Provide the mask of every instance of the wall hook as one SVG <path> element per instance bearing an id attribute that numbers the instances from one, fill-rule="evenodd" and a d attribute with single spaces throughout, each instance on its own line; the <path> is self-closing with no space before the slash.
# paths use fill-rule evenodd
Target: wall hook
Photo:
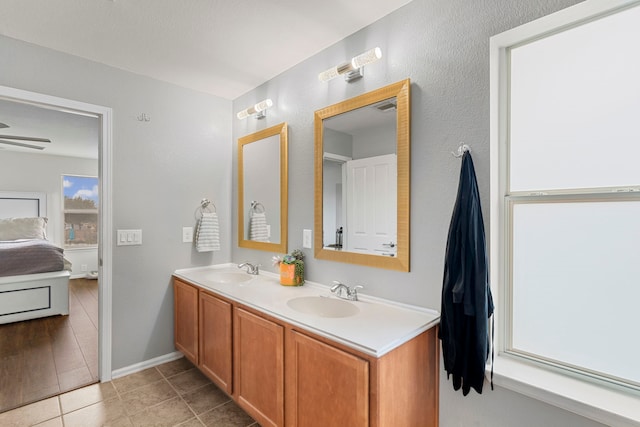
<path id="1" fill-rule="evenodd" d="M 151 120 L 149 115 L 148 115 L 145 113 L 141 113 L 141 114 L 137 116 L 138 121 L 150 122 L 149 121 Z"/>
<path id="2" fill-rule="evenodd" d="M 462 142 L 460 142 L 459 146 L 455 152 L 453 150 L 451 153 L 454 157 L 459 158 L 463 156 L 465 152 L 471 152 L 470 147 Z"/>

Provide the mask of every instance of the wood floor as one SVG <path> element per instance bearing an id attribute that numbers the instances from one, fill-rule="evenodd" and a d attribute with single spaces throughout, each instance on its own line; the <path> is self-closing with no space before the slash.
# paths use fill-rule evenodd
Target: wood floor
<path id="1" fill-rule="evenodd" d="M 0 325 L 0 412 L 48 397 L 57 395 L 98 381 L 98 280 L 72 279 L 69 286 L 69 316 L 56 316 Z"/>

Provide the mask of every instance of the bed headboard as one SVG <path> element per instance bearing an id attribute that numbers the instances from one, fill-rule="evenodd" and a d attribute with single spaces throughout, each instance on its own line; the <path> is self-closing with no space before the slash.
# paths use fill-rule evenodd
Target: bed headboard
<path id="1" fill-rule="evenodd" d="M 46 206 L 46 193 L 38 192 L 20 192 L 0 191 L 0 218 L 23 217 L 46 217 L 47 213 Z"/>

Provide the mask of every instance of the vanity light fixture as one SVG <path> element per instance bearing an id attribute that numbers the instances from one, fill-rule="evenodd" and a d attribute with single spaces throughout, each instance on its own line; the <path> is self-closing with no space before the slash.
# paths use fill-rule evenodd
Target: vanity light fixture
<path id="1" fill-rule="evenodd" d="M 274 105 L 271 99 L 266 99 L 261 101 L 250 107 L 237 113 L 237 119 L 244 119 L 249 116 L 254 115 L 256 119 L 261 119 L 266 117 L 266 109 Z"/>
<path id="2" fill-rule="evenodd" d="M 376 47 L 354 57 L 348 62 L 333 67 L 319 74 L 318 77 L 320 81 L 328 81 L 340 75 L 344 75 L 347 82 L 353 81 L 363 77 L 363 67 L 378 60 L 383 56 L 380 48 Z"/>

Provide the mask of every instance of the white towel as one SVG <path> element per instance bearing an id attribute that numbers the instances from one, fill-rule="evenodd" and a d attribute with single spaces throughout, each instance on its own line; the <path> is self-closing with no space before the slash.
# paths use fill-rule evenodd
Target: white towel
<path id="1" fill-rule="evenodd" d="M 218 218 L 216 213 L 203 212 L 197 226 L 196 237 L 196 250 L 200 252 L 220 251 L 219 229 Z"/>
<path id="2" fill-rule="evenodd" d="M 259 213 L 255 212 L 250 215 L 249 236 L 250 240 L 259 241 L 269 241 L 267 222 L 265 212 Z"/>

